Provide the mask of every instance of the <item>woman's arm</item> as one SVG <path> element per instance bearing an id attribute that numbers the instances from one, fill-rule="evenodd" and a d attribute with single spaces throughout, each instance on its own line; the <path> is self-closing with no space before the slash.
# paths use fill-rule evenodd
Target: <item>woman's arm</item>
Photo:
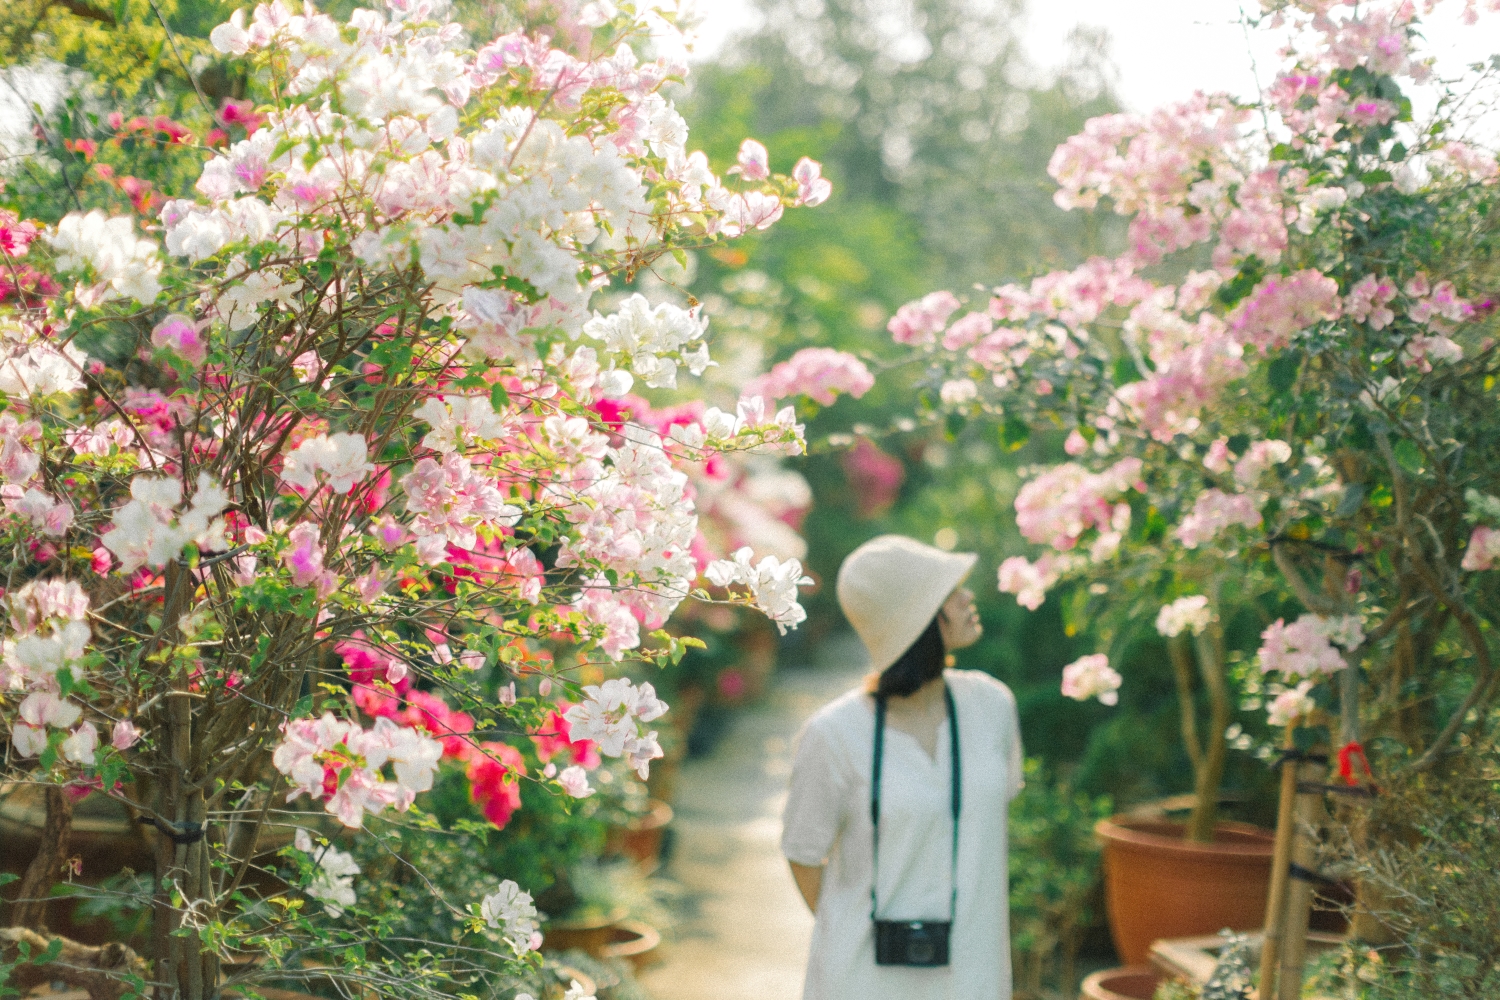
<path id="1" fill-rule="evenodd" d="M 793 877 L 802 896 L 811 911 L 816 913 L 825 866 L 810 866 L 789 862 Z"/>

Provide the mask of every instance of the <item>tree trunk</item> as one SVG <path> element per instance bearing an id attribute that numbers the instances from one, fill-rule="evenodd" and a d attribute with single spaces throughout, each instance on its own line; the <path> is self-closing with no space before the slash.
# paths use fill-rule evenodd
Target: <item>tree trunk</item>
<path id="1" fill-rule="evenodd" d="M 21 882 L 18 897 L 11 910 L 11 926 L 45 930 L 46 910 L 51 889 L 60 874 L 68 856 L 73 812 L 73 802 L 64 786 L 48 785 L 45 789 L 46 819 L 39 846 Z"/>
<path id="2" fill-rule="evenodd" d="M 1217 818 L 1218 800 L 1227 752 L 1224 735 L 1230 723 L 1231 709 L 1224 674 L 1222 652 L 1217 622 L 1205 629 L 1196 642 L 1200 674 L 1209 697 L 1210 709 L 1208 727 L 1203 739 L 1201 764 L 1195 776 L 1195 803 L 1186 831 L 1187 839 L 1197 842 L 1212 842 Z"/>

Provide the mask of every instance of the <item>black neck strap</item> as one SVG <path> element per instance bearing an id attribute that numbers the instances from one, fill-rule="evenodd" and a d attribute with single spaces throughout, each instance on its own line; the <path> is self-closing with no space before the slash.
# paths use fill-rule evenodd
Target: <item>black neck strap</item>
<path id="1" fill-rule="evenodd" d="M 957 714 L 951 691 L 945 681 L 944 686 L 944 700 L 948 718 L 950 735 L 952 842 L 951 855 L 952 877 L 952 895 L 950 901 L 950 922 L 956 917 L 958 841 L 961 806 L 961 771 Z M 878 919 L 878 901 L 876 897 L 878 881 L 878 856 L 880 821 L 880 802 L 884 736 L 887 706 L 885 696 L 876 695 L 873 761 L 871 785 L 871 814 L 873 833 L 872 874 L 872 919 Z"/>

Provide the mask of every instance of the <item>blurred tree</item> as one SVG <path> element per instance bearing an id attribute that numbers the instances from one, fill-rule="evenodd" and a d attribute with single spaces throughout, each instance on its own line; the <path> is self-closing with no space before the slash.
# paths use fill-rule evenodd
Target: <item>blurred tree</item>
<path id="1" fill-rule="evenodd" d="M 1045 167 L 1053 149 L 1092 116 L 1115 110 L 1105 37 L 1075 32 L 1072 57 L 1047 81 L 1023 57 L 1015 31 L 1021 0 L 762 0 L 762 27 L 725 46 L 720 61 L 697 72 L 681 109 L 718 170 L 733 161 L 743 136 L 819 158 L 835 189 L 827 211 L 783 219 L 774 231 L 701 258 L 687 285 L 707 305 L 719 338 L 754 329 L 759 355 L 737 363 L 766 367 L 809 345 L 831 346 L 861 354 L 878 370 L 891 343 L 883 327 L 897 306 L 932 287 L 956 287 L 1068 266 L 1119 245 L 1119 233 L 1055 208 Z M 936 433 L 902 418 L 923 386 L 922 371 L 885 371 L 869 395 L 822 410 L 802 400 L 810 439 L 825 443 L 799 465 L 817 497 L 804 526 L 811 572 L 829 582 L 846 553 L 871 536 L 890 530 L 984 554 L 971 582 L 988 630 L 981 646 L 963 657 L 1012 683 L 1020 700 L 1028 750 L 1055 762 L 1114 755 L 1087 750 L 1099 712 L 1061 698 L 1056 685 L 1060 667 L 1078 653 L 1053 602 L 1032 615 L 996 593 L 993 581 L 998 560 L 1023 550 L 1011 509 L 1018 465 L 1059 454 L 1060 442 L 1037 440 L 1015 452 L 987 435 L 955 425 Z M 813 618 L 795 641 L 812 642 L 843 624 L 829 585 L 806 601 Z M 1123 782 L 1135 797 L 1162 791 L 1150 771 Z M 1117 790 L 1121 776 L 1098 771 L 1090 791 Z M 1170 727 L 1176 723 L 1145 700 L 1138 713 Z M 1163 671 L 1163 694 L 1171 696 L 1171 674 Z"/>

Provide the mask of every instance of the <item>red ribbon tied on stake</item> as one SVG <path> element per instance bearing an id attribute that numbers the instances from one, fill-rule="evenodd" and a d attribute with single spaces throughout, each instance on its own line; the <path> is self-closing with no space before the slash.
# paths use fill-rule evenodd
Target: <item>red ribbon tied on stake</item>
<path id="1" fill-rule="evenodd" d="M 1370 787 L 1375 790 L 1373 775 L 1361 743 L 1352 741 L 1339 750 L 1337 756 L 1340 775 L 1347 785 L 1354 786 L 1360 784 L 1362 779 L 1369 779 Z M 1363 774 L 1358 778 L 1354 775 L 1354 763 L 1356 756 Z"/>

